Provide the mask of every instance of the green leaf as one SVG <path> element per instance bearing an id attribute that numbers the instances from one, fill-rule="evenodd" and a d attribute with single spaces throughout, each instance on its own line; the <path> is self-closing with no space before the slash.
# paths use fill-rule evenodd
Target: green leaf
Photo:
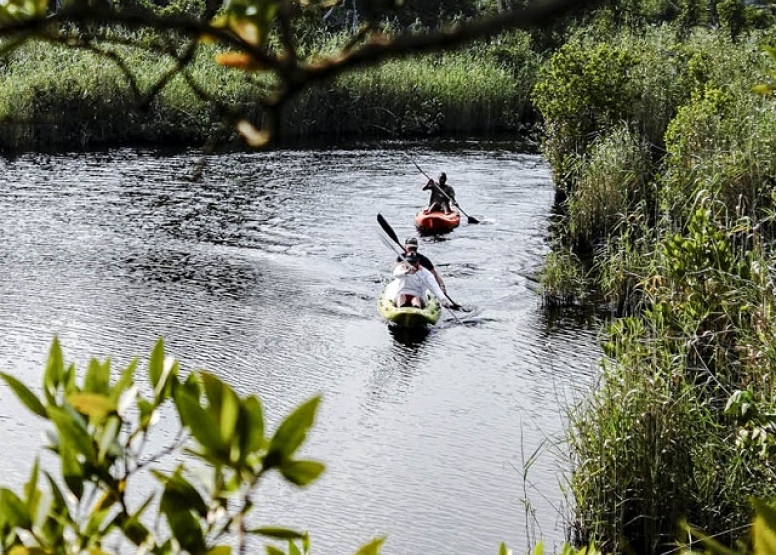
<path id="1" fill-rule="evenodd" d="M 201 380 L 204 387 L 205 395 L 210 405 L 216 412 L 220 412 L 225 385 L 222 381 L 215 376 L 207 372 L 201 372 L 200 375 Z"/>
<path id="2" fill-rule="evenodd" d="M 80 500 L 83 494 L 84 482 L 83 468 L 79 462 L 75 452 L 68 443 L 61 443 L 59 447 L 59 452 L 62 465 L 62 472 L 64 480 L 70 491 Z"/>
<path id="3" fill-rule="evenodd" d="M 152 472 L 165 486 L 164 494 L 169 502 L 177 503 L 179 507 L 185 510 L 194 512 L 203 517 L 207 514 L 208 508 L 202 497 L 195 487 L 187 480 L 182 476 L 179 469 L 172 475 L 168 477 L 157 471 Z"/>
<path id="4" fill-rule="evenodd" d="M 160 501 L 160 510 L 166 517 L 173 535 L 183 549 L 192 554 L 200 554 L 206 550 L 205 538 L 200 523 L 200 519 L 194 516 L 185 502 L 188 496 L 182 495 L 179 489 L 180 484 L 176 483 L 171 479 L 166 485 Z"/>
<path id="5" fill-rule="evenodd" d="M 314 461 L 293 461 L 285 460 L 280 465 L 279 470 L 286 479 L 298 486 L 305 486 L 316 480 L 324 471 L 325 467 L 322 463 Z"/>
<path id="6" fill-rule="evenodd" d="M 294 543 L 291 539 L 288 542 L 288 551 L 289 555 L 302 555 L 299 549 Z"/>
<path id="7" fill-rule="evenodd" d="M 16 395 L 28 409 L 35 414 L 44 418 L 48 417 L 46 409 L 34 393 L 21 382 L 12 376 L 8 374 L 0 372 L 0 376 L 12 389 Z"/>
<path id="8" fill-rule="evenodd" d="M 57 407 L 52 407 L 49 411 L 50 418 L 57 428 L 61 442 L 71 445 L 76 453 L 84 455 L 87 461 L 93 464 L 96 463 L 96 453 L 93 441 L 82 419 L 76 414 Z"/>
<path id="9" fill-rule="evenodd" d="M 59 485 L 49 473 L 45 471 L 45 475 L 47 479 L 52 496 L 52 500 L 51 513 L 58 515 L 64 515 L 67 521 L 71 521 L 69 507 L 61 490 Z"/>
<path id="10" fill-rule="evenodd" d="M 84 532 L 84 536 L 95 538 L 104 535 L 105 530 L 103 528 L 106 518 L 113 513 L 112 509 L 108 508 L 105 509 L 91 512 L 85 525 Z M 109 525 L 106 529 L 110 527 Z"/>
<path id="11" fill-rule="evenodd" d="M 198 373 L 190 373 L 186 378 L 182 385 L 183 389 L 184 389 L 195 399 L 200 399 L 202 394 L 202 390 L 201 377 Z"/>
<path id="12" fill-rule="evenodd" d="M 378 537 L 365 544 L 357 551 L 355 555 L 378 555 L 380 551 L 382 545 L 385 540 L 385 537 Z"/>
<path id="13" fill-rule="evenodd" d="M 232 31 L 244 41 L 253 46 L 261 46 L 265 44 L 277 12 L 278 0 L 227 0 L 224 5 L 228 23 Z"/>
<path id="14" fill-rule="evenodd" d="M 12 528 L 30 529 L 31 525 L 31 518 L 28 509 L 19 497 L 12 491 L 6 488 L 0 488 L 0 521 Z"/>
<path id="15" fill-rule="evenodd" d="M 63 380 L 61 385 L 62 385 L 65 393 L 73 392 L 78 390 L 76 383 L 76 376 L 77 374 L 75 364 L 71 362 L 67 367 L 64 372 Z M 50 404 L 56 404 L 53 400 Z"/>
<path id="16" fill-rule="evenodd" d="M 116 414 L 123 419 L 126 414 L 128 409 L 138 400 L 138 385 L 133 383 L 116 399 L 112 394 L 110 397 L 111 401 L 116 404 Z"/>
<path id="17" fill-rule="evenodd" d="M 213 546 L 207 551 L 205 555 L 231 555 L 231 546 L 220 545 L 222 546 Z"/>
<path id="18" fill-rule="evenodd" d="M 286 555 L 286 553 L 282 550 L 270 545 L 265 546 L 267 554 L 268 555 Z"/>
<path id="19" fill-rule="evenodd" d="M 37 487 L 39 476 L 39 459 L 36 457 L 31 471 L 29 480 L 26 483 L 24 487 L 24 493 L 26 504 L 31 515 L 35 515 L 39 496 L 39 492 Z"/>
<path id="20" fill-rule="evenodd" d="M 50 552 L 45 549 L 40 547 L 19 545 L 15 545 L 8 551 L 8 555 L 50 555 Z"/>
<path id="21" fill-rule="evenodd" d="M 259 399 L 253 395 L 243 400 L 241 408 L 241 413 L 240 424 L 242 428 L 240 432 L 243 443 L 243 452 L 245 455 L 256 453 L 265 447 L 266 441 L 264 434 L 264 421 L 262 405 Z"/>
<path id="22" fill-rule="evenodd" d="M 187 390 L 181 388 L 176 391 L 175 398 L 175 402 L 179 412 L 182 424 L 188 428 L 194 437 L 205 450 L 219 457 L 224 457 L 225 453 L 225 447 L 221 441 L 216 420 L 212 415 L 203 409 L 198 400 L 193 398 Z"/>
<path id="23" fill-rule="evenodd" d="M 763 84 L 757 84 L 752 87 L 753 92 L 763 95 L 767 95 L 773 92 L 773 88 L 771 85 Z"/>
<path id="24" fill-rule="evenodd" d="M 120 430 L 121 420 L 116 416 L 109 418 L 106 424 L 103 428 L 98 438 L 98 450 L 97 461 L 101 464 L 105 461 L 105 457 L 111 448 L 116 445 L 115 441 Z"/>
<path id="25" fill-rule="evenodd" d="M 148 529 L 141 523 L 140 519 L 144 510 L 149 506 L 155 495 L 150 495 L 137 512 L 128 517 L 125 513 L 119 513 L 114 520 L 113 524 L 121 529 L 125 536 L 133 543 L 138 546 L 142 545 L 147 539 L 150 533 Z"/>
<path id="26" fill-rule="evenodd" d="M 117 412 L 117 407 L 110 397 L 104 394 L 93 393 L 89 392 L 81 392 L 77 393 L 72 393 L 66 396 L 66 401 L 78 412 L 87 416 L 93 421 L 100 421 L 104 419 L 109 415 Z"/>
<path id="27" fill-rule="evenodd" d="M 765 52 L 775 61 L 776 61 L 776 48 L 772 46 L 768 45 L 763 45 L 762 47 Z"/>
<path id="28" fill-rule="evenodd" d="M 285 459 L 291 458 L 306 438 L 308 432 L 314 422 L 317 409 L 320 402 L 320 396 L 316 396 L 301 405 L 297 408 L 280 424 L 271 441 L 269 449 L 268 457 L 271 461 L 277 458 L 281 461 Z"/>
<path id="29" fill-rule="evenodd" d="M 144 430 L 148 429 L 155 421 L 155 418 L 157 405 L 144 399 L 140 398 L 137 401 L 137 406 L 140 413 L 140 428 Z"/>
<path id="30" fill-rule="evenodd" d="M 44 374 L 44 388 L 49 404 L 55 404 L 56 395 L 59 385 L 65 381 L 64 360 L 61 346 L 56 336 L 51 345 Z"/>
<path id="31" fill-rule="evenodd" d="M 157 403 L 160 403 L 170 397 L 173 388 L 173 384 L 176 380 L 179 370 L 179 362 L 171 358 L 167 357 L 163 360 L 162 372 L 156 385 L 154 391 L 154 396 Z"/>
<path id="32" fill-rule="evenodd" d="M 100 363 L 96 358 L 90 360 L 84 382 L 83 391 L 107 395 L 109 393 L 110 379 L 110 362 Z"/>
<path id="33" fill-rule="evenodd" d="M 149 359 L 148 370 L 150 380 L 155 389 L 159 383 L 163 374 L 165 353 L 164 348 L 164 343 L 161 337 L 157 341 Z"/>
<path id="34" fill-rule="evenodd" d="M 261 527 L 246 531 L 249 533 L 280 540 L 304 539 L 304 534 L 294 530 L 278 527 Z"/>
<path id="35" fill-rule="evenodd" d="M 219 424 L 219 433 L 221 441 L 224 445 L 230 445 L 235 434 L 240 408 L 240 400 L 236 393 L 225 383 L 211 374 L 203 372 L 201 375 L 205 390 L 205 393 L 210 405 L 209 413 L 213 415 Z"/>
<path id="36" fill-rule="evenodd" d="M 752 532 L 754 551 L 755 554 L 759 555 L 776 553 L 776 509 L 762 501 L 755 499 L 751 501 L 756 511 L 756 515 L 752 527 Z"/>
<path id="37" fill-rule="evenodd" d="M 110 397 L 112 401 L 118 405 L 119 400 L 126 389 L 127 390 L 134 382 L 134 374 L 138 365 L 138 359 L 134 358 L 122 373 L 119 379 L 110 391 Z"/>
<path id="38" fill-rule="evenodd" d="M 499 555 L 512 555 L 512 553 L 510 549 L 509 550 L 506 544 L 502 542 L 500 546 L 499 553 Z"/>

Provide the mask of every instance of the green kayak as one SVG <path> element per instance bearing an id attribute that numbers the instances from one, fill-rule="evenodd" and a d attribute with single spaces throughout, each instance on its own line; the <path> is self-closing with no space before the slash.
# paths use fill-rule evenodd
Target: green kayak
<path id="1" fill-rule="evenodd" d="M 439 319 L 441 315 L 441 307 L 438 299 L 430 293 L 427 294 L 427 302 L 425 308 L 409 307 L 397 307 L 394 301 L 386 296 L 384 290 L 378 298 L 378 311 L 385 319 L 397 326 L 410 328 L 411 327 L 420 327 L 429 324 L 434 325 Z"/>

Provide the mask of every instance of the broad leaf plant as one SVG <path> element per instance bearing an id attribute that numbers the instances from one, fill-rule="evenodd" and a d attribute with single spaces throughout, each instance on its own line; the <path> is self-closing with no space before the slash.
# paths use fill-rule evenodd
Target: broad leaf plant
<path id="1" fill-rule="evenodd" d="M 263 541 L 268 555 L 309 555 L 310 539 L 306 532 L 287 528 L 252 526 L 250 515 L 262 476 L 276 471 L 288 482 L 303 487 L 313 482 L 324 472 L 324 464 L 296 456 L 313 425 L 320 400 L 317 396 L 301 404 L 286 417 L 272 434 L 266 430 L 262 403 L 254 394 L 243 397 L 213 374 L 198 370 L 182 378 L 178 361 L 166 356 L 163 340 L 156 342 L 147 365 L 147 381 L 136 382 L 137 358 L 115 376 L 109 361 L 91 360 L 84 374 L 65 362 L 58 339 L 53 340 L 43 378 L 42 397 L 12 375 L 0 372 L 1 377 L 31 413 L 49 422 L 49 449 L 57 459 L 56 470 L 46 470 L 37 458 L 20 493 L 0 486 L 0 551 L 13 555 L 105 554 L 126 552 L 158 554 L 225 555 L 247 552 L 251 536 Z M 162 413 L 172 410 L 178 415 L 178 434 L 154 453 L 148 453 L 149 438 Z M 158 480 L 159 487 L 142 499 L 129 495 L 144 480 Z M 357 555 L 377 555 L 384 538 L 376 538 L 362 546 Z M 194 471 L 203 467 L 209 469 L 206 480 Z M 170 470 L 169 456 L 181 461 Z M 141 388 L 151 388 L 150 395 L 141 395 Z"/>

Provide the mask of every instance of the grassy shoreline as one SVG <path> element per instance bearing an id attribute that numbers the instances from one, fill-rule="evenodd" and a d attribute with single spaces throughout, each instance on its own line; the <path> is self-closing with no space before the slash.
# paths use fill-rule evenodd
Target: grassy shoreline
<path id="1" fill-rule="evenodd" d="M 552 165 L 563 200 L 561 223 L 545 274 L 545 301 L 551 305 L 585 303 L 594 297 L 616 316 L 605 330 L 601 382 L 588 398 L 570 413 L 568 438 L 575 466 L 569 485 L 576 504 L 574 528 L 579 543 L 593 541 L 606 552 L 652 555 L 675 549 L 692 539 L 680 525 L 682 519 L 728 546 L 745 539 L 752 514 L 751 496 L 769 500 L 776 497 L 776 389 L 776 334 L 771 319 L 776 310 L 776 144 L 776 100 L 753 93 L 753 86 L 770 81 L 774 62 L 761 49 L 776 39 L 771 28 L 731 36 L 726 30 L 665 24 L 619 29 L 599 36 L 582 29 L 547 63 L 534 95 L 548 129 L 543 152 Z"/>
<path id="2" fill-rule="evenodd" d="M 486 135 L 525 135 L 537 121 L 528 98 L 538 65 L 538 58 L 530 53 L 527 41 L 516 41 L 515 45 L 494 44 L 473 46 L 469 49 L 392 62 L 310 88 L 285 107 L 280 132 L 282 145 L 306 141 Z M 173 79 L 149 103 L 143 103 L 117 66 L 94 54 L 49 44 L 28 43 L 0 62 L 0 151 L 8 151 L 98 148 L 111 145 L 200 145 L 215 138 L 226 144 L 238 142 L 232 126 L 222 121 L 213 105 L 198 98 L 181 76 Z M 250 74 L 221 67 L 211 60 L 216 50 L 204 46 L 189 69 L 190 79 L 224 105 L 244 108 L 253 121 L 260 122 L 262 116 L 256 99 L 267 90 L 268 82 L 261 74 Z M 110 45 L 128 67 L 133 68 L 141 97 L 173 63 L 136 47 Z M 515 61 L 534 57 L 534 65 L 511 66 L 503 61 L 505 51 L 515 55 Z"/>

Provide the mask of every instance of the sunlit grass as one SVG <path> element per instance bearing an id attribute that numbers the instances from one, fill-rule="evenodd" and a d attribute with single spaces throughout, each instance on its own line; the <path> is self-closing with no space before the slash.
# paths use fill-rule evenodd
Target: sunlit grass
<path id="1" fill-rule="evenodd" d="M 140 102 L 156 81 L 174 66 L 175 60 L 141 48 L 113 44 L 109 46 L 131 70 L 141 97 L 134 94 L 128 78 L 117 65 L 94 53 L 46 43 L 28 42 L 0 62 L 0 119 L 12 123 L 0 129 L 0 148 L 31 148 L 38 146 L 86 147 L 104 143 L 160 142 L 201 143 L 210 138 L 221 123 L 213 104 L 198 98 L 181 75 L 171 80 L 149 104 Z M 514 68 L 503 62 L 504 51 L 515 52 L 516 60 L 530 58 L 527 41 L 517 42 L 517 46 L 485 46 L 422 58 L 396 61 L 339 78 L 334 83 L 312 86 L 286 108 L 282 125 L 282 137 L 310 139 L 332 137 L 391 137 L 453 133 L 467 134 L 513 132 L 528 115 L 526 79 L 517 79 Z M 250 74 L 217 66 L 213 61 L 214 47 L 203 47 L 187 70 L 192 80 L 221 104 L 245 109 L 258 125 L 262 122 L 258 101 L 271 84 L 269 77 L 260 73 Z M 341 43 L 341 36 L 333 35 L 314 47 L 326 54 Z M 487 54 L 499 47 L 500 57 Z"/>

